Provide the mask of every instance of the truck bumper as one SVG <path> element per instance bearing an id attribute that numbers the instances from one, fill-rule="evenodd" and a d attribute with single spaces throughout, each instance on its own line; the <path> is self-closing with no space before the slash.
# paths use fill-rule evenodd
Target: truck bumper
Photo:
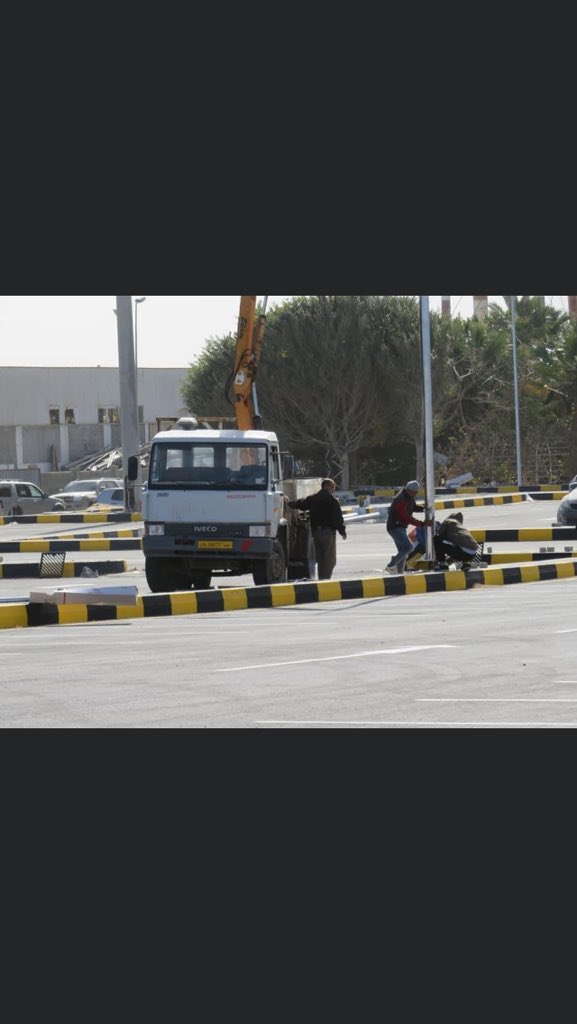
<path id="1" fill-rule="evenodd" d="M 236 538 L 229 540 L 222 538 L 213 541 L 182 539 L 169 536 L 144 536 L 143 538 L 143 551 L 145 556 L 163 558 L 185 558 L 207 567 L 211 565 L 223 565 L 228 562 L 249 562 L 266 559 L 273 553 L 273 540 L 269 538 Z"/>

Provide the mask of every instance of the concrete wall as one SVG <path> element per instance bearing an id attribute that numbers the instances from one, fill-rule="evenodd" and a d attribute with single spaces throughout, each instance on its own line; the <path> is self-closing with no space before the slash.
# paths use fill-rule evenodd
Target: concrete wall
<path id="1" fill-rule="evenodd" d="M 22 451 L 21 464 L 35 465 L 46 464 L 52 464 L 54 458 L 59 459 L 59 431 L 57 427 L 41 427 L 24 427 L 21 432 L 22 442 Z"/>
<path id="2" fill-rule="evenodd" d="M 104 440 L 104 430 L 103 425 L 91 424 L 83 425 L 68 425 L 69 458 L 65 461 L 70 462 L 82 458 L 109 446 Z"/>
<path id="3" fill-rule="evenodd" d="M 7 466 L 16 465 L 17 459 L 15 433 L 13 429 L 0 425 L 0 467 Z"/>
<path id="4" fill-rule="evenodd" d="M 59 493 L 67 483 L 74 479 L 80 479 L 84 476 L 75 472 L 65 471 L 60 472 L 54 472 L 42 473 L 40 477 L 40 482 L 39 486 L 49 495 Z"/>

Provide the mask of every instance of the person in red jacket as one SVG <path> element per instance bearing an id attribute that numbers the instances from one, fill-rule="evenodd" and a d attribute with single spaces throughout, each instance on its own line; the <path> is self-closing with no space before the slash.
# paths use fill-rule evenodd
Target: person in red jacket
<path id="1" fill-rule="evenodd" d="M 394 542 L 398 553 L 392 557 L 385 571 L 391 574 L 402 574 L 405 570 L 406 561 L 416 545 L 408 538 L 407 529 L 409 525 L 420 526 L 429 526 L 433 524 L 433 519 L 417 520 L 412 513 L 417 512 L 423 513 L 426 509 L 416 505 L 416 497 L 420 489 L 419 481 L 413 480 L 407 483 L 395 497 L 391 504 L 387 521 L 387 530 Z"/>

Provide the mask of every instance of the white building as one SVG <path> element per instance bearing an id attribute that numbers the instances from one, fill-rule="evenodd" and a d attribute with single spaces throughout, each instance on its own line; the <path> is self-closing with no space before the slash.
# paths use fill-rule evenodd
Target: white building
<path id="1" fill-rule="evenodd" d="M 0 469 L 38 468 L 43 471 L 57 470 L 70 462 L 112 446 L 120 447 L 120 394 L 119 371 L 117 367 L 18 367 L 0 367 Z M 140 439 L 142 443 L 148 442 L 157 430 L 157 417 L 176 417 L 186 412 L 180 389 L 190 368 L 137 368 L 137 389 L 139 409 Z"/>

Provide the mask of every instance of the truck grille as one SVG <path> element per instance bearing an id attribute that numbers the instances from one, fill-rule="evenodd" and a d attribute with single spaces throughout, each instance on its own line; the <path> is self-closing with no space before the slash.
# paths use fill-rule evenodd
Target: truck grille
<path id="1" fill-rule="evenodd" d="M 192 524 L 165 524 L 165 536 L 177 538 L 184 542 L 189 542 L 193 540 L 215 540 L 221 537 L 234 538 L 248 537 L 248 524 L 218 526 L 214 529 L 207 530 L 202 528 L 197 528 Z"/>

